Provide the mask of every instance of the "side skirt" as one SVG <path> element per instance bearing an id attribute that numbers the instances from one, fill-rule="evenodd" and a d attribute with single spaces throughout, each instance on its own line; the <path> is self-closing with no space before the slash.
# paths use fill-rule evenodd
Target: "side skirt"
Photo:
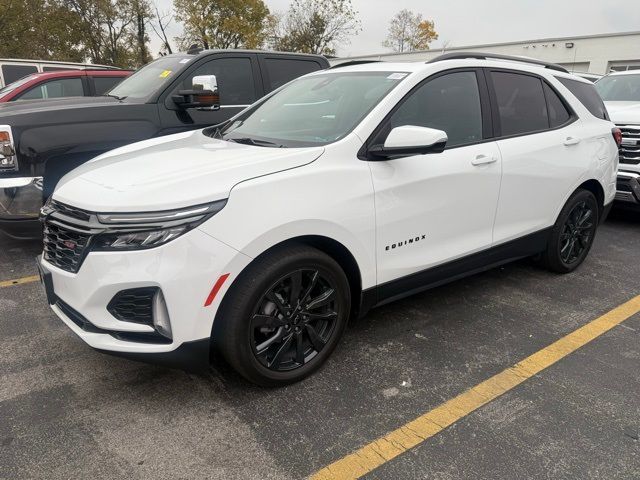
<path id="1" fill-rule="evenodd" d="M 545 229 L 468 256 L 409 275 L 377 286 L 363 292 L 362 299 L 362 315 L 366 314 L 367 307 L 380 306 L 405 297 L 508 263 L 513 261 L 540 253 L 546 248 L 552 227 Z"/>

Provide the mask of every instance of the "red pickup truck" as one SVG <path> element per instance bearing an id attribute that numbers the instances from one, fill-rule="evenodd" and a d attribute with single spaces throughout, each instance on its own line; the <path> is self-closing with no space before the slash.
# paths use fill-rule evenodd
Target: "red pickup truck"
<path id="1" fill-rule="evenodd" d="M 99 96 L 106 93 L 123 79 L 131 75 L 133 71 L 115 69 L 111 70 L 104 69 L 82 70 L 62 70 L 30 74 L 0 89 L 0 102 L 7 102 L 21 100 L 36 100 L 53 98 L 83 96 Z"/>

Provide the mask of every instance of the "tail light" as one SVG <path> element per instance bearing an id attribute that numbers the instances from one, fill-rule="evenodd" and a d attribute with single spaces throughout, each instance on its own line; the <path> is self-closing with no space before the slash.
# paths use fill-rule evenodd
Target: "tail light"
<path id="1" fill-rule="evenodd" d="M 622 143 L 622 133 L 621 129 L 616 127 L 612 129 L 612 134 L 615 141 L 618 147 L 621 147 Z"/>

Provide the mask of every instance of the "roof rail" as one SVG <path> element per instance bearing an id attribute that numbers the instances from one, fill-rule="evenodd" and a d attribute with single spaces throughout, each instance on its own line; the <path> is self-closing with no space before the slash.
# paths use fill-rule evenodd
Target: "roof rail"
<path id="1" fill-rule="evenodd" d="M 549 69 L 567 73 L 570 71 L 559 65 L 530 58 L 498 54 L 471 52 L 453 52 L 441 55 L 426 62 L 427 63 L 433 63 L 446 60 L 465 59 L 483 59 L 485 60 L 494 59 L 525 63 L 541 66 Z"/>
<path id="2" fill-rule="evenodd" d="M 349 61 L 339 64 L 331 66 L 330 69 L 332 69 L 340 67 L 358 65 L 363 64 L 374 63 L 378 63 L 382 61 L 378 60 L 352 60 L 354 61 Z"/>

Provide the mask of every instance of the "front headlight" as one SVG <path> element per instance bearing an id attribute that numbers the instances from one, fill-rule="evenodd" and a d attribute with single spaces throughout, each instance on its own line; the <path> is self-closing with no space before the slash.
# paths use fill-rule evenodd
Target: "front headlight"
<path id="1" fill-rule="evenodd" d="M 226 204 L 227 200 L 220 200 L 213 203 L 180 209 L 158 212 L 97 214 L 99 223 L 105 226 L 104 232 L 97 235 L 93 242 L 92 249 L 100 251 L 111 250 L 133 250 L 153 248 L 166 243 L 193 229 L 220 211 Z"/>

